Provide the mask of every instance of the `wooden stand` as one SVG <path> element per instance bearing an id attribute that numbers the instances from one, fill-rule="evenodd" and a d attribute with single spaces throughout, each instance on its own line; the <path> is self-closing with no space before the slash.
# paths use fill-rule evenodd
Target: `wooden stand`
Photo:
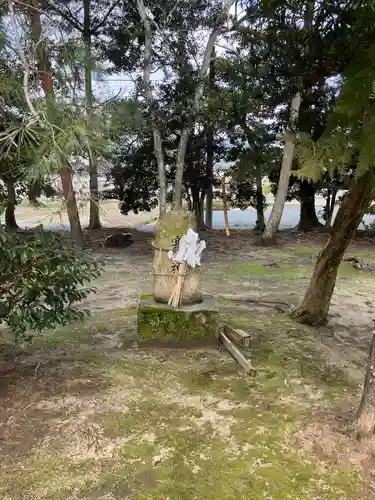
<path id="1" fill-rule="evenodd" d="M 224 332 L 220 332 L 218 338 L 219 342 L 226 348 L 237 362 L 243 369 L 248 375 L 255 376 L 256 374 L 256 370 L 251 364 L 251 363 L 240 351 L 228 337 Z M 228 330 L 228 325 L 225 325 Z M 237 331 L 234 328 L 233 331 Z"/>
<path id="2" fill-rule="evenodd" d="M 236 329 L 226 324 L 224 326 L 224 333 L 230 340 L 236 344 L 246 348 L 250 347 L 251 335 L 247 333 L 240 329 Z"/>

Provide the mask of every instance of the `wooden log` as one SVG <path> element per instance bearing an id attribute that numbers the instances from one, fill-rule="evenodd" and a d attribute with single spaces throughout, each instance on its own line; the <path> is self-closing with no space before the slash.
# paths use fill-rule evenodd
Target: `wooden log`
<path id="1" fill-rule="evenodd" d="M 373 434 L 375 427 L 375 333 L 374 333 L 371 344 L 363 390 L 362 397 L 357 417 L 357 438 L 362 438 Z"/>
<path id="2" fill-rule="evenodd" d="M 246 348 L 250 347 L 251 335 L 244 331 L 240 329 L 236 329 L 232 327 L 229 325 L 225 324 L 224 327 L 224 332 L 227 337 L 233 342 L 236 344 Z"/>
<path id="3" fill-rule="evenodd" d="M 247 374 L 254 376 L 256 375 L 256 370 L 252 366 L 249 360 L 246 358 L 223 332 L 219 332 L 219 339 L 221 342 Z"/>

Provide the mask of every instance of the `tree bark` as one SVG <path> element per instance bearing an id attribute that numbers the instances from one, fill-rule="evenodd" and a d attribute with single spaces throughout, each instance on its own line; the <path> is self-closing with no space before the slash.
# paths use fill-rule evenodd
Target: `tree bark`
<path id="1" fill-rule="evenodd" d="M 75 241 L 79 246 L 83 246 L 84 242 L 80 220 L 79 214 L 72 182 L 72 172 L 70 168 L 66 167 L 60 170 L 60 176 L 62 184 L 62 189 L 66 206 L 72 236 Z"/>
<path id="2" fill-rule="evenodd" d="M 375 333 L 372 339 L 366 373 L 365 376 L 363 391 L 360 405 L 358 410 L 356 427 L 357 433 L 357 437 L 361 438 L 369 436 L 374 433 L 375 425 Z"/>
<path id="3" fill-rule="evenodd" d="M 224 3 L 221 14 L 216 25 L 210 33 L 205 50 L 203 61 L 198 74 L 198 82 L 194 93 L 193 102 L 189 114 L 186 125 L 183 129 L 181 134 L 177 152 L 175 181 L 174 186 L 174 206 L 176 210 L 182 208 L 182 198 L 183 178 L 186 154 L 190 132 L 203 95 L 205 83 L 209 69 L 211 59 L 214 49 L 215 44 L 224 23 L 228 16 L 230 8 L 234 0 L 224 0 Z"/>
<path id="4" fill-rule="evenodd" d="M 302 180 L 304 181 L 300 181 L 300 219 L 296 229 L 297 229 L 303 232 L 308 232 L 314 230 L 325 227 L 320 222 L 316 214 L 315 201 L 315 192 L 314 188 L 312 184 L 306 180 Z"/>
<path id="5" fill-rule="evenodd" d="M 262 182 L 262 177 L 261 172 L 259 168 L 257 168 L 256 177 L 256 202 L 257 218 L 256 222 L 255 229 L 263 232 L 265 228 L 264 203 L 263 189 Z"/>
<path id="6" fill-rule="evenodd" d="M 154 143 L 154 151 L 157 162 L 158 168 L 159 194 L 159 218 L 162 218 L 166 214 L 167 208 L 167 185 L 165 171 L 165 167 L 161 133 L 158 125 L 156 113 L 157 108 L 156 105 L 151 84 L 151 67 L 152 45 L 152 31 L 150 22 L 145 5 L 143 0 L 137 0 L 137 8 L 144 27 L 145 33 L 143 79 L 146 101 L 150 109 L 151 115 L 151 121 Z"/>
<path id="7" fill-rule="evenodd" d="M 282 162 L 278 186 L 275 199 L 271 213 L 262 236 L 262 242 L 266 245 L 268 245 L 276 243 L 276 236 L 280 223 L 285 204 L 291 171 L 295 144 L 295 134 L 289 133 L 286 139 L 283 153 Z M 292 99 L 290 114 L 290 128 L 293 129 L 298 118 L 298 115 L 301 102 L 301 95 L 299 91 Z"/>
<path id="8" fill-rule="evenodd" d="M 222 181 L 222 190 L 223 206 L 224 220 L 226 235 L 230 236 L 229 224 L 228 215 L 228 207 L 226 191 L 226 181 L 225 176 L 224 174 Z"/>
<path id="9" fill-rule="evenodd" d="M 343 200 L 336 216 L 329 239 L 318 257 L 311 280 L 301 306 L 291 314 L 298 322 L 315 326 L 320 326 L 326 323 L 338 269 L 344 254 L 375 194 L 374 174 L 370 170 L 353 183 Z"/>
<path id="10" fill-rule="evenodd" d="M 91 20 L 90 15 L 91 0 L 83 0 L 84 17 L 83 30 L 83 38 L 85 50 L 85 60 L 84 64 L 85 82 L 85 91 L 86 113 L 87 119 L 89 122 L 92 111 L 93 102 L 92 79 L 92 70 L 91 66 L 92 62 Z M 97 159 L 90 149 L 88 152 L 89 163 L 90 187 L 90 204 L 89 229 L 101 229 L 100 218 L 99 193 L 98 186 L 98 176 Z"/>
<path id="11" fill-rule="evenodd" d="M 30 21 L 32 36 L 34 42 L 37 48 L 37 59 L 38 71 L 41 81 L 42 86 L 46 99 L 53 103 L 55 99 L 53 87 L 53 82 L 51 74 L 51 68 L 46 45 L 43 40 L 42 33 L 42 28 L 40 16 L 40 10 L 36 8 L 38 4 L 33 0 L 31 6 L 28 10 L 28 14 Z M 72 171 L 70 167 L 62 167 L 59 171 L 64 197 L 66 203 L 71 230 L 72 235 L 78 245 L 83 245 L 83 238 L 77 205 L 73 186 Z"/>
<path id="12" fill-rule="evenodd" d="M 279 180 L 278 187 L 272 210 L 262 237 L 263 244 L 268 245 L 276 243 L 276 236 L 280 223 L 285 204 L 293 160 L 295 143 L 295 127 L 298 119 L 301 102 L 301 91 L 299 90 L 292 99 L 290 112 L 289 123 L 290 132 L 287 137 L 285 143 Z M 312 30 L 315 0 L 307 0 L 304 18 L 304 25 L 303 29 L 308 33 Z M 309 51 L 306 48 L 306 53 Z"/>
<path id="13" fill-rule="evenodd" d="M 200 195 L 199 191 L 195 194 L 192 189 L 193 195 L 193 210 L 195 215 L 197 227 L 200 230 L 205 230 L 206 228 L 204 220 L 204 203 L 205 197 L 203 193 L 200 197 Z"/>
<path id="14" fill-rule="evenodd" d="M 14 186 L 13 182 L 9 181 L 6 183 L 7 187 L 7 202 L 5 212 L 5 224 L 7 229 L 13 230 L 17 230 L 18 228 L 17 222 L 15 216 L 16 199 L 16 195 Z"/>
<path id="15" fill-rule="evenodd" d="M 207 138 L 206 149 L 207 157 L 206 174 L 209 182 L 207 191 L 206 196 L 206 214 L 205 221 L 207 229 L 212 229 L 213 221 L 213 177 L 214 155 L 214 133 L 211 125 L 207 131 Z"/>
<path id="16" fill-rule="evenodd" d="M 212 229 L 213 227 L 213 201 L 214 197 L 213 188 L 213 183 L 211 182 L 208 188 L 206 195 L 206 213 L 205 222 L 207 229 Z"/>
<path id="17" fill-rule="evenodd" d="M 331 188 L 333 189 L 328 188 L 326 205 L 325 212 L 325 228 L 328 229 L 331 227 L 332 223 L 333 215 L 336 202 L 337 192 L 337 188 Z"/>
<path id="18" fill-rule="evenodd" d="M 206 209 L 205 224 L 208 229 L 212 229 L 213 223 L 213 195 L 214 161 L 215 137 L 211 116 L 210 109 L 209 110 L 209 124 L 207 128 L 206 139 L 206 173 L 208 180 L 208 188 L 206 194 Z M 215 49 L 214 47 L 209 69 L 209 90 L 212 91 L 215 86 Z"/>

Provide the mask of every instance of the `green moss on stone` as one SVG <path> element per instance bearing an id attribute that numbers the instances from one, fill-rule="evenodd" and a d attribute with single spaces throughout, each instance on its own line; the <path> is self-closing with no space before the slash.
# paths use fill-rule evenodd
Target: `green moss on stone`
<path id="1" fill-rule="evenodd" d="M 162 305 L 154 305 L 141 302 L 138 309 L 137 321 L 138 323 L 138 333 L 141 340 L 168 341 L 214 340 L 216 336 L 218 325 L 218 315 L 217 311 L 196 307 L 192 308 L 176 309 Z"/>

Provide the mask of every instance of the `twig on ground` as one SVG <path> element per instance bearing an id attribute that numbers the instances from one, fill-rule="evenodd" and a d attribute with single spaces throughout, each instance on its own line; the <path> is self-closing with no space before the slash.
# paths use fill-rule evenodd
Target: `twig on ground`
<path id="1" fill-rule="evenodd" d="M 257 304 L 261 305 L 265 307 L 270 307 L 275 309 L 281 312 L 288 312 L 292 310 L 292 306 L 286 302 L 273 300 L 263 299 L 258 299 L 253 297 L 238 295 L 229 295 L 219 294 L 218 296 L 225 299 L 230 300 L 234 302 L 240 302 Z"/>

